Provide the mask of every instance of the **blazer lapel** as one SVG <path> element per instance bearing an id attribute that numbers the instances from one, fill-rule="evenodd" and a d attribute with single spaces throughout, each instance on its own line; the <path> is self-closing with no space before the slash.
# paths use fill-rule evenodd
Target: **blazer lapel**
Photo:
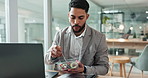
<path id="1" fill-rule="evenodd" d="M 91 31 L 90 27 L 87 26 L 86 32 L 84 37 L 83 40 L 83 44 L 81 52 L 81 55 L 79 60 L 81 60 L 87 47 L 88 46 L 91 39 Z"/>
<path id="2" fill-rule="evenodd" d="M 63 48 L 64 46 L 63 50 L 64 48 L 64 57 L 67 58 L 69 57 L 70 47 L 71 34 L 70 32 L 69 34 L 70 29 L 69 31 L 69 27 L 67 31 L 66 30 L 64 35 L 63 38 L 64 36 L 63 40 L 64 38 L 64 43 Z"/>

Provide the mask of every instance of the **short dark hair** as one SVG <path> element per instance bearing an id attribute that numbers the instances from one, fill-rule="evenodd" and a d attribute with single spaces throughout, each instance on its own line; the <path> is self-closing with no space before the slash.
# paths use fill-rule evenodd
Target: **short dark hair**
<path id="1" fill-rule="evenodd" d="M 73 6 L 73 8 L 80 8 L 84 10 L 85 10 L 86 14 L 88 12 L 89 8 L 89 3 L 85 0 L 71 0 L 71 2 L 69 4 L 69 12 Z"/>

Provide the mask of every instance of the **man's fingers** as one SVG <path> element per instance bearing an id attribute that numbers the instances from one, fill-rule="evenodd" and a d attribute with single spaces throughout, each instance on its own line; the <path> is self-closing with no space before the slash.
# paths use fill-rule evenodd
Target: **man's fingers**
<path id="1" fill-rule="evenodd" d="M 61 52 L 62 50 L 61 46 L 57 46 L 56 44 L 55 48 L 56 50 Z"/>
<path id="2" fill-rule="evenodd" d="M 56 52 L 52 51 L 51 54 L 52 57 L 58 57 L 62 56 L 62 53 L 60 52 Z"/>
<path id="3" fill-rule="evenodd" d="M 62 70 L 64 71 L 60 71 L 63 73 L 70 73 L 66 70 Z"/>
<path id="4" fill-rule="evenodd" d="M 61 53 L 62 49 L 61 46 L 54 45 L 51 49 L 54 51 L 60 51 Z"/>
<path id="5" fill-rule="evenodd" d="M 69 72 L 78 72 L 78 70 L 74 69 L 68 69 Z"/>
<path id="6" fill-rule="evenodd" d="M 51 53 L 52 57 L 58 57 L 62 56 L 62 51 L 61 53 L 62 50 L 60 46 L 54 45 L 51 49 Z"/>
<path id="7" fill-rule="evenodd" d="M 53 52 L 51 52 L 51 56 L 54 57 L 58 57 L 56 56 L 58 55 Z"/>
<path id="8" fill-rule="evenodd" d="M 81 62 L 77 61 L 78 64 L 80 68 L 84 67 L 84 66 Z"/>
<path id="9" fill-rule="evenodd" d="M 58 51 L 57 54 L 58 56 L 62 56 L 62 52 Z"/>
<path id="10" fill-rule="evenodd" d="M 76 71 L 62 71 L 62 73 L 79 73 Z"/>

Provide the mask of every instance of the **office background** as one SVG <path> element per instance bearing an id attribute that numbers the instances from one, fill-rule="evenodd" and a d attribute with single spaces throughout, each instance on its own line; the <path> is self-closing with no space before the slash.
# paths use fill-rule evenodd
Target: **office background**
<path id="1" fill-rule="evenodd" d="M 50 45 L 54 36 L 55 32 L 65 27 L 69 26 L 68 19 L 67 14 L 68 16 L 68 4 L 71 0 L 0 0 L 0 43 L 10 42 L 29 43 L 43 43 L 44 47 L 44 52 L 46 52 Z M 88 13 L 91 15 L 87 21 L 87 24 L 93 28 L 105 34 L 107 39 L 118 39 L 122 37 L 126 33 L 130 34 L 128 38 L 131 39 L 140 39 L 140 40 L 144 37 L 148 38 L 148 0 L 96 0 L 86 0 L 88 1 L 90 5 L 90 9 Z M 128 33 L 130 29 L 131 33 Z"/>
<path id="2" fill-rule="evenodd" d="M 39 42 L 44 43 L 44 31 L 45 21 L 46 21 L 45 17 L 51 17 L 49 18 L 51 19 L 47 18 L 47 25 L 50 25 L 49 28 L 52 31 L 48 31 L 51 36 L 50 38 L 51 42 L 54 36 L 55 32 L 67 26 L 69 26 L 67 14 L 68 12 L 68 4 L 70 0 L 37 0 L 39 1 L 31 0 L 0 0 L 0 42 L 12 42 L 6 38 L 10 38 L 6 35 L 12 36 L 10 35 L 16 35 L 12 33 L 8 34 L 7 33 L 12 29 L 8 29 L 12 27 L 13 29 L 15 29 L 11 31 L 17 31 L 18 35 L 17 36 L 13 36 L 11 37 L 17 39 L 11 41 L 20 42 L 27 42 L 25 43 L 32 42 Z M 148 1 L 146 0 L 137 0 L 135 1 L 129 0 L 88 0 L 88 1 L 90 4 L 90 8 L 89 12 L 90 16 L 89 21 L 88 19 L 87 24 L 97 30 L 102 32 L 106 34 L 107 38 L 119 38 L 121 37 L 123 33 L 127 33 L 129 29 L 133 27 L 133 30 L 131 34 L 137 33 L 137 37 L 135 38 L 140 38 L 140 34 L 143 32 L 147 32 L 148 20 L 148 4 L 147 6 Z M 9 17 L 8 15 L 11 15 L 15 17 L 10 17 L 16 24 L 11 23 L 11 19 L 10 21 L 6 21 Z M 44 16 L 46 13 L 45 8 L 46 8 L 50 11 L 47 11 L 47 12 L 49 16 Z M 47 1 L 47 6 L 45 6 L 45 1 Z M 105 19 L 107 20 L 104 22 L 101 21 Z M 18 25 L 13 27 L 12 26 L 14 25 Z M 8 27 L 8 25 L 11 26 L 11 27 Z M 111 33 L 112 34 L 114 35 L 112 37 Z M 104 17 L 106 16 L 108 19 Z"/>
<path id="3" fill-rule="evenodd" d="M 51 44 L 52 40 L 54 36 L 55 32 L 67 26 L 69 26 L 67 14 L 68 14 L 68 4 L 70 0 L 19 0 L 0 0 L 0 42 L 15 42 L 36 43 L 43 43 L 45 47 L 45 52 Z M 90 11 L 89 9 L 90 18 L 88 19 L 87 24 L 97 30 L 105 34 L 107 38 L 121 38 L 123 34 L 127 33 L 130 29 L 131 31 L 130 35 L 131 34 L 129 38 L 137 38 L 139 39 L 144 36 L 142 34 L 143 32 L 145 36 L 148 32 L 148 4 L 147 6 L 148 2 L 147 0 L 138 0 L 134 1 L 130 0 L 87 0 L 90 4 Z M 135 35 L 136 33 L 136 37 L 132 37 Z"/>

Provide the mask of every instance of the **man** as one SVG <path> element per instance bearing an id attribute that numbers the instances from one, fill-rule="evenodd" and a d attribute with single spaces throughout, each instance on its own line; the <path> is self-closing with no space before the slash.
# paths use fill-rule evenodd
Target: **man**
<path id="1" fill-rule="evenodd" d="M 86 20 L 88 19 L 89 15 L 87 12 L 88 12 L 89 6 L 88 2 L 85 0 L 71 0 L 71 2 L 69 4 L 69 11 L 68 15 L 70 24 L 70 26 L 63 29 L 56 34 L 51 47 L 46 55 L 45 60 L 46 64 L 49 64 L 57 61 L 62 59 L 66 60 L 71 58 L 73 59 L 77 57 L 78 57 L 78 61 L 79 67 L 74 69 L 63 70 L 62 72 L 67 73 L 83 73 L 88 74 L 105 75 L 108 71 L 109 67 L 108 62 L 108 50 L 105 35 L 93 29 L 86 24 Z M 49 56 L 49 60 L 48 58 Z"/>

